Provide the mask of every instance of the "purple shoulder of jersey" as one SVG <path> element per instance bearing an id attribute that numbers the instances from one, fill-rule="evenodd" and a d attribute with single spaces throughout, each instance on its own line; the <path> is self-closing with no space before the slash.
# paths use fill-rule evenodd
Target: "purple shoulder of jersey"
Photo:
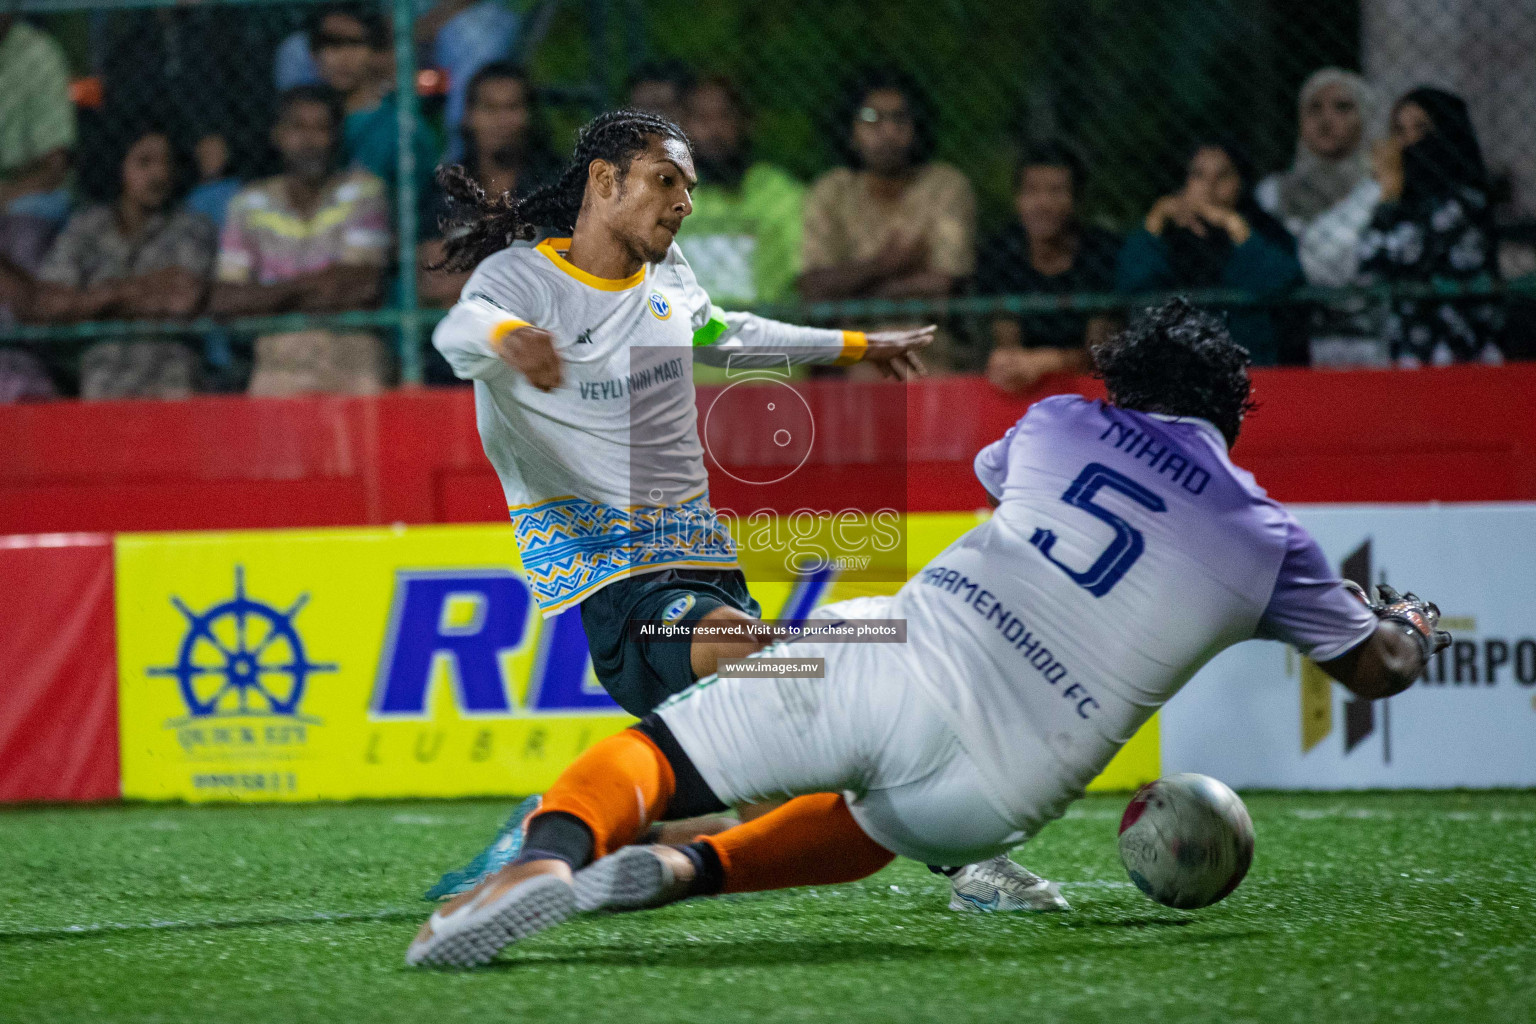
<path id="1" fill-rule="evenodd" d="M 1269 497 L 1249 472 L 1232 464 L 1223 435 L 1211 422 L 1191 417 L 1173 417 L 1128 410 L 1075 395 L 1060 395 L 1038 401 L 999 440 L 980 450 L 974 462 L 978 481 L 995 499 L 1004 500 L 1010 469 L 1010 453 L 1016 441 L 1042 442 L 1036 450 L 1050 451 L 1076 463 L 1094 460 L 1105 444 L 1141 462 L 1154 477 L 1194 495 L 1206 494 L 1221 513 L 1210 518 L 1224 530 L 1244 534 L 1222 540 L 1284 546 L 1267 605 L 1254 635 L 1288 643 L 1316 661 L 1327 661 L 1342 655 L 1369 637 L 1377 625 L 1374 614 L 1349 592 L 1315 540 L 1280 503 Z"/>

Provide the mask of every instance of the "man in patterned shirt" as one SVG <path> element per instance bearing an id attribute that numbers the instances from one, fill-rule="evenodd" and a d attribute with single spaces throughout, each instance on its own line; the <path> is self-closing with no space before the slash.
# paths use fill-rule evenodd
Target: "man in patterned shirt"
<path id="1" fill-rule="evenodd" d="M 232 200 L 220 240 L 216 284 L 209 304 L 214 315 L 235 316 L 290 312 L 327 313 L 368 308 L 379 303 L 390 246 L 388 206 L 382 181 L 364 170 L 336 171 L 342 111 L 334 93 L 324 87 L 300 86 L 283 93 L 272 138 L 283 160 L 284 173 L 246 188 Z M 381 341 L 374 334 L 319 329 L 258 337 L 250 393 L 260 395 L 288 395 L 311 391 L 362 394 L 378 392 L 386 383 L 388 360 Z"/>

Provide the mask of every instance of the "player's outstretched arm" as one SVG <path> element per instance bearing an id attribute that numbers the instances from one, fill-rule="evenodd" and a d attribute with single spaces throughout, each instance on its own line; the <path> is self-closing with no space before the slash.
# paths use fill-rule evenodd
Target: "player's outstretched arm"
<path id="1" fill-rule="evenodd" d="M 704 364 L 739 368 L 785 366 L 795 364 L 824 364 L 845 365 L 862 361 L 876 362 L 886 375 L 903 380 L 926 372 L 916 353 L 933 341 L 935 327 L 868 332 L 807 327 L 789 324 L 748 313 L 724 311 L 710 305 L 707 318 L 694 332 L 694 356 Z"/>
<path id="2" fill-rule="evenodd" d="M 1450 633 L 1437 629 L 1440 616 L 1438 608 L 1410 593 L 1400 595 L 1386 584 L 1377 585 L 1373 598 L 1357 585 L 1346 581 L 1346 585 L 1377 615 L 1379 621 L 1373 634 L 1364 642 L 1337 658 L 1320 663 L 1320 667 L 1358 696 L 1375 699 L 1392 696 L 1407 689 L 1423 671 L 1429 657 L 1451 643 Z"/>
<path id="3" fill-rule="evenodd" d="M 529 325 L 509 332 L 492 341 L 491 347 L 502 360 L 522 374 L 529 382 L 542 391 L 550 391 L 559 386 L 562 379 L 561 362 L 554 346 L 554 337 L 549 331 Z"/>

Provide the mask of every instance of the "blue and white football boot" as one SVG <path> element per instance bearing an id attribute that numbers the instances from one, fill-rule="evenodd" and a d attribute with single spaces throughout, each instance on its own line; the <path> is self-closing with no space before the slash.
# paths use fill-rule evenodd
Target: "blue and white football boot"
<path id="1" fill-rule="evenodd" d="M 1033 911 L 1038 912 L 1065 911 L 1071 907 L 1061 894 L 1057 883 L 1046 881 L 1016 863 L 1006 853 L 991 859 L 960 868 L 951 875 L 952 891 L 949 910 L 981 913 Z"/>
<path id="2" fill-rule="evenodd" d="M 527 820 L 541 807 L 542 799 L 541 795 L 534 795 L 522 800 L 489 846 L 478 854 L 463 868 L 445 873 L 436 884 L 429 889 L 422 899 L 428 901 L 437 901 L 466 892 L 516 858 L 524 845 Z"/>

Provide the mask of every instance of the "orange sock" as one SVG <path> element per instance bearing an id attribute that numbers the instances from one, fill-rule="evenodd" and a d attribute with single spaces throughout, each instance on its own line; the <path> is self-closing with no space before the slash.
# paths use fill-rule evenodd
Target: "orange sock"
<path id="1" fill-rule="evenodd" d="M 539 815 L 557 811 L 571 815 L 586 824 L 594 836 L 593 860 L 635 841 L 668 805 L 676 787 L 672 767 L 652 739 L 632 727 L 599 742 L 579 756 L 544 795 Z"/>
<path id="2" fill-rule="evenodd" d="M 809 885 L 835 884 L 864 878 L 887 865 L 895 856 L 868 837 L 855 821 L 841 795 L 819 794 L 797 798 L 754 820 L 701 840 L 711 845 L 719 857 L 726 878 L 722 892 L 750 892 Z"/>

